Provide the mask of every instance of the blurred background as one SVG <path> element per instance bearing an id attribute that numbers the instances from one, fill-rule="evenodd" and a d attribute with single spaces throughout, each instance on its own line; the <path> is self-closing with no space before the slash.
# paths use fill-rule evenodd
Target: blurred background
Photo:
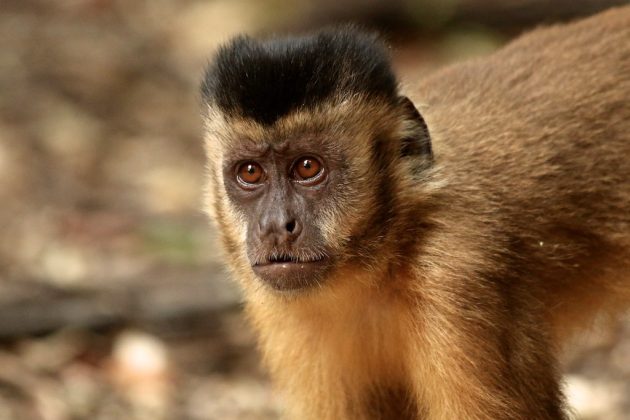
<path id="1" fill-rule="evenodd" d="M 541 24 L 571 20 L 626 1 L 604 0 L 214 0 L 0 0 L 0 420 L 141 419 L 276 419 L 281 405 L 258 364 L 253 335 L 242 318 L 239 294 L 222 270 L 215 235 L 201 211 L 204 166 L 198 88 L 204 66 L 217 45 L 236 33 L 265 34 L 308 30 L 328 23 L 354 21 L 379 30 L 391 43 L 395 66 L 405 84 L 447 63 L 487 54 L 523 31 Z M 565 360 L 567 389 L 578 419 L 630 419 L 630 320 L 591 334 L 572 347 Z"/>

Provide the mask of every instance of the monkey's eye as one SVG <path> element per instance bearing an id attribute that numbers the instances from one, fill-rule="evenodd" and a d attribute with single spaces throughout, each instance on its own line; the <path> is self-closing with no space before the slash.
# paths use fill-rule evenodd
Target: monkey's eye
<path id="1" fill-rule="evenodd" d="M 292 172 L 294 177 L 297 181 L 309 183 L 315 183 L 322 179 L 323 165 L 317 158 L 310 156 L 304 156 L 296 160 L 293 166 Z"/>
<path id="2" fill-rule="evenodd" d="M 237 170 L 237 177 L 240 182 L 244 184 L 255 184 L 259 183 L 262 179 L 263 175 L 263 170 L 261 166 L 257 163 L 252 161 L 242 163 Z"/>

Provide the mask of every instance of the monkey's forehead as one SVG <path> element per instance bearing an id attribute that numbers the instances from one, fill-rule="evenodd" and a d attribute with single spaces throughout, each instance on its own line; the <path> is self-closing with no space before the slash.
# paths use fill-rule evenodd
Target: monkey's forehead
<path id="1" fill-rule="evenodd" d="M 364 33 L 350 27 L 326 30 L 307 36 L 257 40 L 244 36 L 237 37 L 219 49 L 206 71 L 202 86 L 202 94 L 205 102 L 220 108 L 223 113 L 252 119 L 262 124 L 269 125 L 294 110 L 313 107 L 332 97 L 344 97 L 358 94 L 381 98 L 394 102 L 397 97 L 397 82 L 390 65 L 389 57 L 385 48 L 375 35 Z"/>
<path id="2" fill-rule="evenodd" d="M 265 124 L 249 117 L 224 113 L 220 108 L 214 105 L 207 105 L 204 117 L 206 140 L 209 146 L 218 144 L 228 148 L 238 144 L 275 145 L 283 143 L 315 138 L 320 145 L 335 147 L 342 146 L 348 140 L 352 147 L 368 147 L 372 138 L 376 135 L 386 135 L 390 132 L 400 129 L 403 119 L 394 106 L 385 100 L 358 95 L 340 101 L 329 99 L 313 109 L 296 109 L 279 118 L 271 124 Z M 363 138 L 364 142 L 356 141 Z"/>

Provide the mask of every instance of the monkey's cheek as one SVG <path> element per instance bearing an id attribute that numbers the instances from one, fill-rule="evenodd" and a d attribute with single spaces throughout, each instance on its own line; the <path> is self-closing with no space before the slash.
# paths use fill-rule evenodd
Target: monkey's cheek
<path id="1" fill-rule="evenodd" d="M 253 266 L 252 268 L 257 277 L 274 289 L 280 291 L 295 291 L 310 288 L 321 284 L 330 267 L 329 261 L 325 260 L 302 263 L 273 263 Z"/>

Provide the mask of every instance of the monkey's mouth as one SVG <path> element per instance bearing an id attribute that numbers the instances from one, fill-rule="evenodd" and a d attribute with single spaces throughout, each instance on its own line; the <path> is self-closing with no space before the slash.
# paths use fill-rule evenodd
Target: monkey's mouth
<path id="1" fill-rule="evenodd" d="M 318 262 L 323 260 L 325 256 L 303 257 L 299 257 L 294 255 L 288 254 L 281 254 L 279 255 L 273 255 L 268 257 L 265 262 L 254 264 L 257 265 L 280 264 L 294 263 L 296 264 L 313 263 Z"/>
<path id="2" fill-rule="evenodd" d="M 277 290 L 293 290 L 305 288 L 318 284 L 329 265 L 329 258 L 323 255 L 304 256 L 286 253 L 271 255 L 253 264 L 252 268 L 255 274 L 264 281 Z"/>

